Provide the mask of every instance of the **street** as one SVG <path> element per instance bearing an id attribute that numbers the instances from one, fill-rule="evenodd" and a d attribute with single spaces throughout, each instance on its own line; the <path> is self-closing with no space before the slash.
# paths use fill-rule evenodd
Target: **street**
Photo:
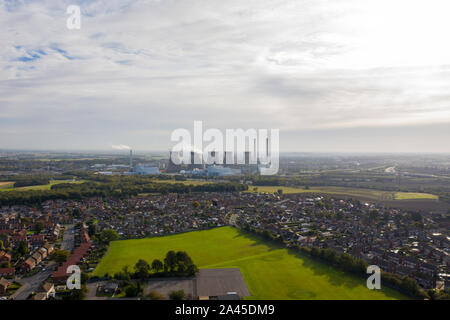
<path id="1" fill-rule="evenodd" d="M 45 271 L 40 271 L 36 274 L 30 277 L 23 278 L 17 277 L 15 281 L 16 281 L 23 285 L 11 296 L 11 299 L 16 300 L 25 300 L 33 292 L 37 291 L 39 287 L 51 274 L 56 264 L 55 262 L 51 261 L 45 267 Z M 64 250 L 72 251 L 74 246 L 74 225 L 66 225 L 65 230 L 61 244 L 61 249 Z"/>
<path id="2" fill-rule="evenodd" d="M 65 225 L 65 230 L 61 244 L 61 249 L 64 250 L 72 251 L 74 247 L 74 225 Z"/>

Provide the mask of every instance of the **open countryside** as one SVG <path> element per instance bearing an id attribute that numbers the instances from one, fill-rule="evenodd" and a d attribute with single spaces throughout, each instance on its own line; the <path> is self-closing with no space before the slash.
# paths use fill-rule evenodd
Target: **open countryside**
<path id="1" fill-rule="evenodd" d="M 65 183 L 76 184 L 80 184 L 87 181 L 81 180 L 51 180 L 48 184 L 42 185 L 29 186 L 14 188 L 14 181 L 4 182 L 0 182 L 0 192 L 5 191 L 18 191 L 39 190 L 50 190 L 53 185 Z"/>
<path id="2" fill-rule="evenodd" d="M 312 187 L 309 189 L 292 187 L 278 186 L 249 186 L 248 192 L 253 192 L 256 187 L 257 192 L 264 193 L 274 193 L 281 189 L 285 194 L 308 193 L 316 193 L 332 195 L 341 195 L 364 199 L 379 201 L 392 200 L 407 200 L 418 199 L 439 200 L 439 196 L 427 193 L 398 192 L 384 191 L 371 189 L 325 186 Z"/>
<path id="3" fill-rule="evenodd" d="M 108 252 L 94 271 L 94 275 L 101 276 L 107 273 L 113 275 L 127 265 L 132 268 L 139 259 L 144 259 L 151 262 L 155 258 L 162 259 L 168 250 L 184 250 L 189 254 L 200 269 L 219 268 L 239 268 L 243 275 L 251 295 L 248 299 L 405 299 L 406 297 L 393 290 L 386 288 L 380 291 L 372 291 L 366 288 L 366 279 L 349 274 L 305 256 L 299 254 L 232 227 L 222 227 L 209 230 L 191 232 L 168 236 L 118 241 L 112 242 Z"/>

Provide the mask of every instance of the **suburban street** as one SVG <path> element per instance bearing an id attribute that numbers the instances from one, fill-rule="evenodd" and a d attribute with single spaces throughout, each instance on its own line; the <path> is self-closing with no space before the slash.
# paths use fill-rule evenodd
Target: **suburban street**
<path id="1" fill-rule="evenodd" d="M 55 264 L 52 260 L 45 269 L 45 271 L 41 271 L 34 275 L 30 277 L 24 278 L 19 278 L 15 280 L 23 285 L 17 290 L 11 298 L 11 299 L 16 300 L 25 300 L 32 292 L 37 290 L 40 284 L 46 280 L 51 274 Z"/>
<path id="2" fill-rule="evenodd" d="M 40 271 L 36 274 L 30 277 L 22 278 L 16 278 L 15 282 L 16 281 L 23 285 L 17 290 L 11 297 L 11 299 L 16 300 L 25 300 L 32 292 L 36 291 L 39 287 L 51 274 L 56 264 L 55 262 L 51 261 L 45 267 L 45 271 Z M 65 230 L 61 244 L 61 249 L 64 250 L 72 251 L 74 244 L 74 225 L 66 225 Z"/>
<path id="3" fill-rule="evenodd" d="M 61 249 L 64 250 L 72 251 L 74 247 L 74 225 L 65 225 L 65 229 L 62 242 L 61 243 Z"/>

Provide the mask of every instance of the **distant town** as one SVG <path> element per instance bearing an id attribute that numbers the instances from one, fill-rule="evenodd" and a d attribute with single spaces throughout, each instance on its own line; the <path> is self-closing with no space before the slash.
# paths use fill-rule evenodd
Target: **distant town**
<path id="1" fill-rule="evenodd" d="M 301 157 L 282 158 L 282 175 L 266 177 L 257 175 L 257 166 L 248 169 L 222 166 L 176 166 L 169 160 L 157 157 L 143 165 L 134 165 L 132 156 L 107 160 L 118 164 L 108 165 L 94 162 L 105 162 L 102 157 L 40 161 L 34 158 L 10 160 L 14 155 L 9 154 L 1 160 L 3 184 L 0 194 L 0 294 L 3 299 L 95 299 L 144 298 L 144 294 L 159 297 L 151 288 L 157 287 L 155 280 L 143 284 L 142 292 L 133 287 L 134 274 L 127 270 L 116 273 L 99 274 L 99 267 L 112 241 L 160 238 L 197 231 L 231 227 L 280 247 L 312 258 L 348 273 L 361 276 L 369 264 L 379 266 L 383 272 L 383 285 L 410 296 L 429 299 L 443 298 L 450 287 L 450 260 L 449 213 L 447 204 L 432 193 L 435 189 L 414 189 L 413 181 L 419 175 L 424 182 L 426 175 L 411 173 L 411 168 L 400 164 L 392 166 L 377 158 L 340 158 L 341 168 L 328 173 L 326 167 L 335 168 L 334 160 L 320 157 L 314 163 L 322 163 L 322 168 L 298 169 L 303 165 L 309 165 L 309 159 Z M 157 280 L 172 284 L 161 297 L 169 298 L 184 290 L 184 299 L 242 298 L 252 294 L 238 268 L 223 272 L 213 271 L 216 281 L 225 277 L 237 287 L 214 291 L 207 271 L 198 274 L 195 280 L 178 281 L 176 285 L 168 280 Z M 83 290 L 70 290 L 67 286 L 67 267 L 77 264 L 82 271 Z M 317 173 L 322 181 L 345 175 L 340 185 L 324 185 L 314 180 Z M 350 179 L 371 185 L 373 189 L 347 187 Z M 168 271 L 155 270 L 147 274 L 150 278 Z M 347 172 L 349 166 L 358 167 L 360 171 Z M 115 173 L 105 174 L 102 168 L 113 169 Z M 382 190 L 377 184 L 386 179 Z M 433 183 L 439 183 L 439 178 L 432 177 Z M 151 271 L 152 261 L 147 261 Z M 386 164 L 376 166 L 381 161 Z"/>

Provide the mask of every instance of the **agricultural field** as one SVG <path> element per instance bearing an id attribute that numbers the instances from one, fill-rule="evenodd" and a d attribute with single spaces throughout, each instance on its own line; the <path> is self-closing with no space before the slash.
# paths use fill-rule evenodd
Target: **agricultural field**
<path id="1" fill-rule="evenodd" d="M 422 199 L 426 199 L 437 200 L 440 198 L 436 195 L 424 193 L 403 192 L 396 192 L 394 195 L 394 199 L 397 200 L 405 200 Z"/>
<path id="2" fill-rule="evenodd" d="M 246 192 L 254 192 L 254 188 L 257 188 L 257 192 L 264 193 L 274 193 L 281 189 L 282 189 L 284 194 L 305 193 L 319 193 L 323 194 L 347 196 L 375 201 L 398 200 L 427 199 L 434 200 L 438 200 L 438 196 L 432 194 L 422 193 L 399 192 L 383 191 L 379 190 L 358 188 L 338 187 L 328 186 L 312 187 L 309 189 L 290 187 L 278 186 L 249 186 L 249 190 Z"/>
<path id="3" fill-rule="evenodd" d="M 108 251 L 100 263 L 94 271 L 94 275 L 102 276 L 106 273 L 112 275 L 128 265 L 131 269 L 138 260 L 142 258 L 150 263 L 156 258 L 162 260 L 168 250 L 184 250 L 189 254 L 200 269 L 217 268 L 240 268 L 251 295 L 248 299 L 267 299 L 271 300 L 286 299 L 405 299 L 406 297 L 397 292 L 387 288 L 377 291 L 372 291 L 366 288 L 366 279 L 351 275 L 305 256 L 232 227 L 222 227 L 209 230 L 192 232 L 162 237 L 116 241 L 112 242 Z"/>
<path id="4" fill-rule="evenodd" d="M 30 186 L 14 188 L 13 186 L 14 182 L 5 182 L 11 184 L 7 187 L 2 187 L 1 184 L 3 182 L 0 182 L 0 192 L 7 191 L 18 191 L 39 190 L 50 190 L 53 185 L 64 183 L 69 183 L 80 184 L 87 181 L 84 180 L 51 180 L 50 183 L 43 185 Z"/>
<path id="5" fill-rule="evenodd" d="M 15 182 L 11 181 L 6 181 L 8 182 L 0 182 L 0 189 L 6 189 L 11 188 L 13 187 Z"/>

